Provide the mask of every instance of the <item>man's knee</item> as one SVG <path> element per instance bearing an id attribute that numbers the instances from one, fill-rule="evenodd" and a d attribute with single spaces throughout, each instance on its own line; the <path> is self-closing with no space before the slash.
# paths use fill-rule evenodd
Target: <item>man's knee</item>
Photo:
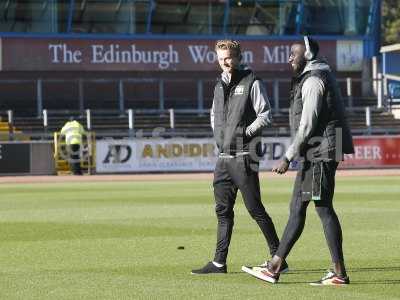
<path id="1" fill-rule="evenodd" d="M 264 208 L 251 208 L 253 209 L 248 209 L 248 211 L 250 215 L 255 221 L 264 220 L 270 218 L 268 214 L 266 212 Z"/>
<path id="2" fill-rule="evenodd" d="M 306 217 L 307 208 L 308 206 L 308 202 L 301 202 L 301 200 L 298 200 L 295 205 L 292 205 L 290 209 L 290 218 L 299 218 L 301 219 Z"/>
<path id="3" fill-rule="evenodd" d="M 322 220 L 325 219 L 330 218 L 334 216 L 335 216 L 335 212 L 332 206 L 328 205 L 330 206 L 316 206 L 315 208 L 317 213 Z"/>
<path id="4" fill-rule="evenodd" d="M 215 211 L 218 218 L 220 218 L 233 219 L 234 215 L 233 206 L 221 204 L 217 204 L 215 208 Z"/>

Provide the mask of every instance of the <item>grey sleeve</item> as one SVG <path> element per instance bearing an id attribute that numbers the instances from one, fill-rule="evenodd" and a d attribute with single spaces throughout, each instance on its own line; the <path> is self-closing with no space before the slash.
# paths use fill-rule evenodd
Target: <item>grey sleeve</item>
<path id="1" fill-rule="evenodd" d="M 214 113 L 215 115 L 214 108 L 214 101 L 212 104 L 212 107 L 210 111 L 210 124 L 212 129 L 214 130 Z"/>
<path id="2" fill-rule="evenodd" d="M 304 83 L 302 87 L 302 96 L 303 108 L 299 128 L 291 144 L 285 154 L 286 158 L 290 161 L 299 154 L 301 147 L 308 142 L 309 139 L 316 127 L 318 119 L 318 116 L 321 110 L 322 104 L 322 100 L 324 93 L 325 89 L 323 81 L 319 77 L 312 76 L 307 79 Z"/>
<path id="3" fill-rule="evenodd" d="M 253 107 L 257 117 L 246 129 L 246 136 L 252 136 L 258 131 L 267 126 L 268 126 L 272 123 L 271 108 L 264 86 L 260 80 L 255 80 L 250 92 L 250 95 Z"/>

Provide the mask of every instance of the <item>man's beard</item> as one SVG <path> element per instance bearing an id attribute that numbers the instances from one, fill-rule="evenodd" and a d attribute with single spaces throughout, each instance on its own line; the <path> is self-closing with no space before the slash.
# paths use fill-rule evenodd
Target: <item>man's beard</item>
<path id="1" fill-rule="evenodd" d="M 298 75 L 302 74 L 303 71 L 306 65 L 306 61 L 302 61 L 298 63 L 298 68 L 294 69 L 293 67 L 293 74 L 296 76 L 300 76 Z"/>

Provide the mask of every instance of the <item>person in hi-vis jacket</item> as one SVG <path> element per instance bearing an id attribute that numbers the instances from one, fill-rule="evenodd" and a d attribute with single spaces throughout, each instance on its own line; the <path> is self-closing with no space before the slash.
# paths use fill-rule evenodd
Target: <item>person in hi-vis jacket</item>
<path id="1" fill-rule="evenodd" d="M 75 120 L 71 117 L 69 121 L 62 127 L 60 134 L 65 137 L 65 142 L 67 149 L 67 160 L 68 160 L 71 172 L 75 175 L 82 175 L 81 164 L 81 153 L 82 137 L 85 132 L 83 126 L 79 122 Z"/>

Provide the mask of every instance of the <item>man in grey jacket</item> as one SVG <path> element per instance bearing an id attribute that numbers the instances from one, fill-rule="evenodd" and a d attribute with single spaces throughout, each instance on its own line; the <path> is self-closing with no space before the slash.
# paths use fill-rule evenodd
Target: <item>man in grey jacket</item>
<path id="1" fill-rule="evenodd" d="M 245 205 L 252 218 L 256 221 L 266 240 L 269 248 L 270 254 L 274 255 L 278 247 L 279 242 L 273 222 L 266 212 L 261 199 L 258 172 L 258 163 L 256 159 L 260 144 L 261 130 L 271 124 L 271 108 L 263 84 L 250 69 L 243 68 L 240 64 L 241 58 L 241 51 L 239 42 L 228 40 L 223 40 L 216 43 L 216 48 L 219 64 L 223 72 L 215 87 L 211 118 L 211 123 L 219 153 L 219 157 L 216 164 L 213 183 L 216 206 L 215 208 L 218 221 L 216 249 L 214 259 L 208 263 L 202 268 L 192 271 L 193 274 L 227 273 L 226 261 L 234 223 L 234 205 L 238 189 L 241 191 Z M 287 270 L 287 264 L 283 262 L 281 271 Z"/>
<path id="2" fill-rule="evenodd" d="M 296 43 L 292 46 L 289 62 L 294 72 L 292 83 L 290 111 L 290 123 L 294 139 L 286 152 L 283 160 L 272 170 L 280 175 L 287 172 L 291 160 L 298 159 L 299 165 L 290 206 L 290 215 L 278 249 L 272 259 L 265 267 L 252 275 L 271 283 L 276 283 L 279 279 L 281 265 L 300 236 L 304 227 L 306 216 L 306 210 L 310 201 L 314 201 L 316 210 L 321 220 L 333 263 L 333 270 L 329 271 L 322 279 L 310 284 L 315 285 L 345 285 L 350 283 L 345 267 L 342 246 L 342 233 L 341 226 L 332 204 L 335 182 L 335 174 L 339 161 L 343 160 L 343 153 L 354 153 L 352 138 L 349 126 L 345 116 L 344 107 L 336 81 L 328 64 L 323 60 L 318 58 L 319 47 L 317 42 L 304 36 L 304 43 Z"/>

